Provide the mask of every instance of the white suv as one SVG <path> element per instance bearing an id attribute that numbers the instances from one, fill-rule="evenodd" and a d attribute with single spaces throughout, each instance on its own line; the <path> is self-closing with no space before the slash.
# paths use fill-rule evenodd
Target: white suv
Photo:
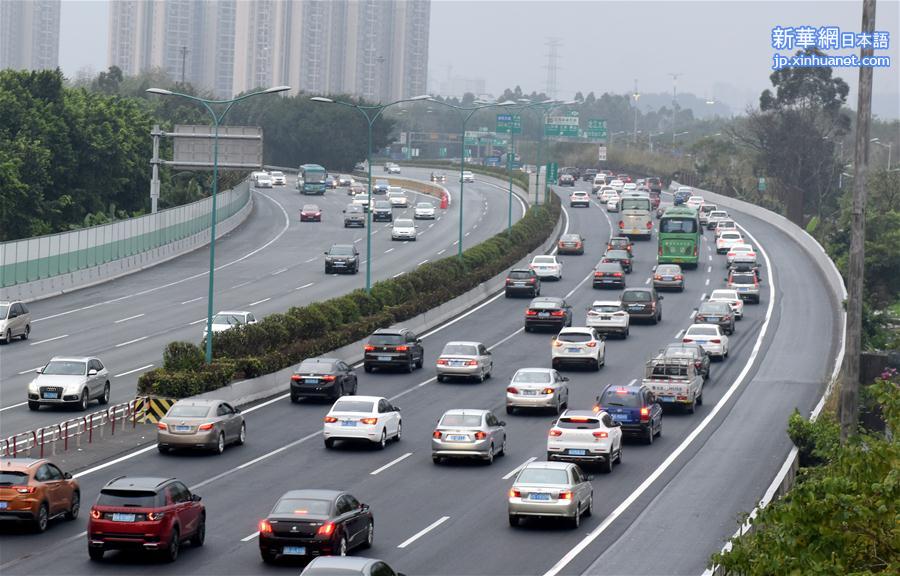
<path id="1" fill-rule="evenodd" d="M 590 410 L 566 410 L 558 419 L 549 432 L 547 444 L 547 461 L 564 461 L 580 463 L 601 463 L 603 472 L 612 473 L 614 461 L 621 462 L 622 446 L 622 433 L 620 425 L 614 422 L 608 413 L 601 411 L 596 413 Z"/>
<path id="2" fill-rule="evenodd" d="M 623 307 L 620 301 L 598 301 L 593 302 L 587 313 L 586 322 L 586 326 L 593 329 L 600 334 L 605 334 L 614 333 L 619 335 L 624 339 L 628 337 L 630 324 L 630 315 Z"/>
<path id="3" fill-rule="evenodd" d="M 551 349 L 552 367 L 557 370 L 565 363 L 573 363 L 586 364 L 594 370 L 599 370 L 601 366 L 605 365 L 605 343 L 603 339 L 594 328 L 586 327 L 570 327 L 562 329 L 552 342 Z"/>
<path id="4" fill-rule="evenodd" d="M 542 279 L 551 277 L 557 280 L 562 280 L 562 263 L 557 260 L 556 256 L 550 255 L 539 255 L 534 257 L 529 267 L 534 271 L 536 275 Z"/>

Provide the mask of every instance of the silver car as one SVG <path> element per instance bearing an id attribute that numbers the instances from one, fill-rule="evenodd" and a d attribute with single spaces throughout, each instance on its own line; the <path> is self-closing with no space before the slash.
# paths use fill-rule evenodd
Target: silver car
<path id="1" fill-rule="evenodd" d="M 680 266 L 676 264 L 660 264 L 657 267 L 653 277 L 653 285 L 657 290 L 666 289 L 672 289 L 680 291 L 684 291 L 685 285 L 684 275 Z"/>
<path id="2" fill-rule="evenodd" d="M 593 494 L 591 476 L 584 474 L 577 464 L 558 462 L 530 462 L 519 472 L 508 494 L 508 513 L 510 525 L 516 527 L 525 517 L 562 517 L 568 519 L 572 527 L 578 528 L 582 516 L 591 516 L 593 509 Z"/>
<path id="3" fill-rule="evenodd" d="M 520 368 L 513 376 L 506 390 L 506 414 L 514 414 L 519 408 L 552 409 L 558 414 L 568 406 L 569 397 L 568 378 L 559 374 L 555 369 L 545 368 Z"/>
<path id="4" fill-rule="evenodd" d="M 30 333 L 31 314 L 27 307 L 23 302 L 15 301 L 0 301 L 0 337 L 5 344 L 11 343 L 13 338 L 18 336 L 25 340 L 29 337 Z"/>
<path id="5" fill-rule="evenodd" d="M 436 362 L 437 379 L 440 383 L 453 378 L 475 378 L 478 382 L 482 382 L 491 376 L 493 367 L 492 354 L 487 349 L 483 343 L 477 342 L 458 341 L 447 343 Z"/>
<path id="6" fill-rule="evenodd" d="M 28 385 L 28 406 L 30 410 L 37 410 L 43 405 L 57 405 L 76 406 L 85 411 L 90 400 L 97 399 L 100 405 L 108 404 L 110 395 L 110 377 L 107 370 L 99 359 L 94 357 L 53 357 L 46 366 L 37 369 L 38 376 Z"/>
<path id="7" fill-rule="evenodd" d="M 393 570 L 388 564 L 381 560 L 363 557 L 341 556 L 319 556 L 312 559 L 303 570 L 300 576 L 336 576 L 402 576 L 401 574 Z"/>
<path id="8" fill-rule="evenodd" d="M 172 449 L 184 448 L 212 450 L 219 455 L 224 451 L 226 444 L 233 443 L 241 446 L 246 440 L 246 427 L 240 410 L 221 400 L 182 399 L 176 402 L 158 423 L 157 438 L 157 446 L 160 453 L 165 453 Z"/>
<path id="9" fill-rule="evenodd" d="M 497 419 L 491 411 L 474 409 L 456 409 L 445 412 L 439 421 L 432 435 L 432 461 L 438 465 L 448 458 L 476 458 L 484 460 L 487 464 L 491 464 L 496 456 L 505 455 L 507 438 L 505 428 L 506 423 Z"/>

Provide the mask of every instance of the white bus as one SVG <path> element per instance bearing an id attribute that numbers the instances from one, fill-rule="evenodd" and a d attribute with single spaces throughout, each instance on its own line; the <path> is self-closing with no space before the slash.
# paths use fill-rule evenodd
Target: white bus
<path id="1" fill-rule="evenodd" d="M 649 239 L 652 235 L 653 223 L 651 216 L 651 200 L 647 196 L 630 193 L 622 196 L 619 201 L 620 219 L 618 225 L 620 234 L 630 237 L 640 237 Z"/>

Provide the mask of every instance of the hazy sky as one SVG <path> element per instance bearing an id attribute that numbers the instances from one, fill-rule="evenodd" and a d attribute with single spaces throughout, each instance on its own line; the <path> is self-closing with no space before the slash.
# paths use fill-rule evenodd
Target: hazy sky
<path id="1" fill-rule="evenodd" d="M 778 1 L 586 0 L 432 0 L 430 40 L 429 86 L 455 76 L 485 79 L 488 92 L 496 94 L 517 84 L 527 91 L 545 89 L 547 74 L 547 38 L 560 39 L 557 81 L 559 97 L 570 98 L 577 92 L 632 92 L 636 78 L 640 92 L 672 92 L 671 73 L 680 73 L 678 91 L 724 100 L 740 110 L 746 102 L 756 102 L 760 91 L 769 86 L 773 50 L 769 41 L 773 26 L 837 26 L 846 31 L 860 31 L 862 1 L 802 0 Z M 108 0 L 63 0 L 60 61 L 63 71 L 70 76 L 86 65 L 98 71 L 106 67 Z M 875 110 L 883 116 L 900 116 L 900 0 L 878 0 L 876 29 L 891 32 L 891 49 L 879 52 L 892 58 L 891 69 L 875 69 Z M 855 109 L 858 69 L 841 68 L 834 71 L 852 86 L 848 102 Z"/>

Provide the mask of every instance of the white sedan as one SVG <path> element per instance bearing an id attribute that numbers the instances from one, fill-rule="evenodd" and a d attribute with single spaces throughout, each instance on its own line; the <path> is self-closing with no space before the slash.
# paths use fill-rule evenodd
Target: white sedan
<path id="1" fill-rule="evenodd" d="M 682 338 L 682 342 L 687 343 L 697 343 L 712 357 L 722 360 L 728 356 L 728 336 L 723 333 L 719 325 L 713 324 L 693 324 L 687 330 Z"/>
<path id="2" fill-rule="evenodd" d="M 737 231 L 737 227 L 735 221 L 730 219 L 722 219 L 717 222 L 714 231 L 717 239 L 723 232 L 728 231 Z"/>
<path id="3" fill-rule="evenodd" d="M 402 432 L 402 421 L 399 409 L 392 405 L 386 398 L 370 396 L 351 396 L 337 400 L 324 418 L 323 433 L 325 446 L 329 449 L 333 448 L 336 440 L 359 440 L 371 442 L 383 449 L 389 439 L 400 440 Z"/>
<path id="4" fill-rule="evenodd" d="M 730 247 L 726 254 L 726 261 L 729 266 L 736 262 L 757 263 L 757 254 L 754 248 L 748 244 L 735 244 Z"/>
<path id="5" fill-rule="evenodd" d="M 407 219 L 398 219 L 394 221 L 391 232 L 391 240 L 408 240 L 415 241 L 417 236 L 416 228 L 417 227 L 412 219 L 405 218 Z"/>
<path id="6" fill-rule="evenodd" d="M 702 196 L 690 196 L 686 203 L 687 206 L 696 210 L 699 210 L 700 206 L 706 202 Z"/>
<path id="7" fill-rule="evenodd" d="M 740 232 L 734 231 L 725 231 L 720 234 L 716 241 L 716 250 L 718 254 L 726 254 L 732 246 L 739 244 L 743 244 L 744 240 Z"/>
<path id="8" fill-rule="evenodd" d="M 221 311 L 215 315 L 212 319 L 211 325 L 213 333 L 219 333 L 242 325 L 255 324 L 257 321 L 253 313 L 246 311 Z M 204 340 L 208 333 L 204 325 L 203 334 Z"/>
<path id="9" fill-rule="evenodd" d="M 618 194 L 614 188 L 608 187 L 603 187 L 598 194 L 599 200 L 604 203 L 608 202 L 611 199 L 618 199 Z"/>
<path id="10" fill-rule="evenodd" d="M 594 329 L 598 334 L 607 334 L 614 333 L 620 335 L 623 339 L 628 337 L 629 333 L 630 319 L 630 315 L 623 307 L 620 301 L 602 301 L 598 300 L 593 302 L 587 313 L 586 322 L 586 326 Z"/>
<path id="11" fill-rule="evenodd" d="M 419 202 L 415 205 L 414 214 L 414 219 L 435 219 L 435 209 L 434 205 L 430 202 Z"/>
<path id="12" fill-rule="evenodd" d="M 608 212 L 619 212 L 619 199 L 620 198 L 616 197 L 611 199 L 606 202 L 606 208 Z"/>
<path id="13" fill-rule="evenodd" d="M 407 208 L 409 202 L 407 196 L 400 190 L 390 190 L 387 195 L 392 207 Z"/>
<path id="14" fill-rule="evenodd" d="M 552 342 L 551 351 L 551 364 L 554 369 L 558 369 L 565 363 L 585 364 L 595 371 L 605 364 L 605 343 L 601 336 L 593 328 L 585 327 L 568 327 L 562 329 Z"/>
<path id="15" fill-rule="evenodd" d="M 461 177 L 461 181 L 465 183 L 473 183 L 475 182 L 474 175 L 472 172 L 468 171 L 464 171 Z"/>
<path id="16" fill-rule="evenodd" d="M 562 275 L 562 263 L 557 260 L 556 256 L 550 255 L 539 255 L 534 257 L 529 267 L 534 271 L 536 275 L 542 279 L 547 278 L 554 278 L 561 281 Z"/>
<path id="17" fill-rule="evenodd" d="M 729 304 L 735 316 L 735 318 L 739 320 L 743 318 L 744 301 L 739 296 L 736 290 L 730 289 L 716 289 L 710 295 L 707 301 L 714 302 L 725 302 Z"/>

